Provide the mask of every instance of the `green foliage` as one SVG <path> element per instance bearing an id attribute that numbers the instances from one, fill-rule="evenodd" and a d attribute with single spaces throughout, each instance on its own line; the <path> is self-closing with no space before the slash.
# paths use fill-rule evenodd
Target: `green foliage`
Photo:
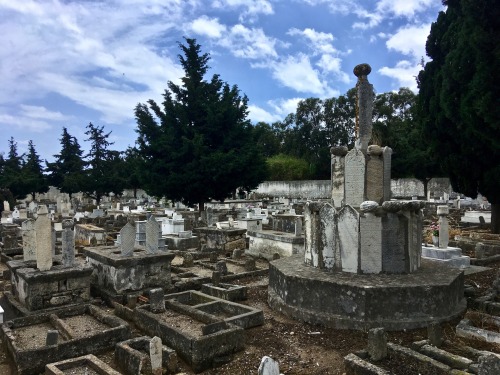
<path id="1" fill-rule="evenodd" d="M 208 69 L 209 54 L 201 54 L 201 46 L 193 39 L 186 39 L 186 45 L 178 44 L 184 54 L 178 56 L 185 73 L 180 86 L 170 82 L 164 94 L 163 109 L 151 99 L 147 104 L 138 104 L 135 111 L 138 127 L 138 151 L 144 162 L 141 179 L 148 194 L 156 196 L 166 196 L 170 199 L 179 200 L 189 204 L 199 203 L 201 210 L 205 201 L 212 199 L 223 200 L 239 187 L 249 191 L 263 180 L 266 174 L 265 162 L 257 147 L 252 143 L 252 127 L 247 119 L 248 111 L 246 96 L 241 97 L 237 86 L 231 87 L 214 74 L 209 82 L 203 79 Z"/>
<path id="2" fill-rule="evenodd" d="M 35 193 L 44 193 L 48 191 L 49 187 L 47 178 L 44 174 L 44 169 L 43 169 L 41 160 L 39 156 L 36 152 L 35 147 L 31 139 L 28 144 L 28 153 L 26 157 L 26 161 L 23 165 L 21 172 L 22 183 L 24 187 L 27 192 L 31 193 L 33 199 L 35 199 Z"/>
<path id="3" fill-rule="evenodd" d="M 89 152 L 85 156 L 88 168 L 85 171 L 85 175 L 81 190 L 87 195 L 95 199 L 98 206 L 102 197 L 110 193 L 121 194 L 124 184 L 121 174 L 123 171 L 122 167 L 123 165 L 120 152 L 108 149 L 113 143 L 108 141 L 111 132 L 105 133 L 104 126 L 99 127 L 89 123 L 86 134 L 91 145 Z"/>
<path id="4" fill-rule="evenodd" d="M 271 157 L 266 160 L 269 172 L 268 179 L 272 181 L 306 180 L 311 178 L 311 172 L 307 161 L 293 156 L 283 154 L 279 154 Z"/>
<path id="5" fill-rule="evenodd" d="M 49 174 L 49 184 L 58 188 L 64 193 L 71 195 L 80 191 L 85 179 L 85 172 L 84 172 L 86 164 L 82 156 L 83 152 L 76 138 L 69 134 L 66 127 L 63 127 L 63 132 L 60 139 L 61 149 L 59 154 L 54 155 L 55 161 L 51 163 L 47 162 L 47 171 Z"/>
<path id="6" fill-rule="evenodd" d="M 418 79 L 420 89 L 419 100 L 423 128 L 431 147 L 434 157 L 439 158 L 443 171 L 448 173 L 454 189 L 469 196 L 474 196 L 479 192 L 488 198 L 493 205 L 500 205 L 500 163 L 500 109 L 498 103 L 500 66 L 499 27 L 500 7 L 496 0 L 452 0 L 444 2 L 448 9 L 438 15 L 437 21 L 433 23 L 426 45 L 427 54 L 432 59 L 419 74 Z M 500 231 L 500 221 L 496 226 Z"/>

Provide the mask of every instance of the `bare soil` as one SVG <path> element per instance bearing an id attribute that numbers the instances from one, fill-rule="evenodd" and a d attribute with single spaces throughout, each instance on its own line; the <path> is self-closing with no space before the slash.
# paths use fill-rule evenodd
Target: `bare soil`
<path id="1" fill-rule="evenodd" d="M 261 276 L 238 281 L 238 284 L 245 284 L 249 287 L 247 300 L 242 302 L 250 306 L 262 309 L 264 313 L 264 325 L 245 330 L 246 340 L 245 348 L 234 355 L 230 362 L 221 365 L 213 369 L 202 372 L 201 375 L 234 375 L 255 374 L 263 356 L 269 356 L 278 361 L 280 366 L 280 372 L 287 375 L 316 375 L 345 374 L 343 357 L 350 353 L 365 349 L 367 345 L 367 332 L 357 331 L 338 330 L 302 323 L 270 309 L 267 303 L 267 277 Z M 458 354 L 466 352 L 462 349 L 466 345 L 482 350 L 487 350 L 500 353 L 500 346 L 456 337 L 454 329 L 460 319 L 443 325 L 445 339 L 452 343 L 445 345 L 446 350 Z M 493 282 L 500 266 L 500 262 L 489 266 L 491 270 L 466 276 L 466 282 L 475 286 L 478 296 L 487 293 Z M 397 375 L 410 375 L 417 374 L 415 365 L 411 360 L 389 357 L 377 364 Z M 412 342 L 425 339 L 428 333 L 424 329 L 395 332 L 388 332 L 388 341 L 409 347 Z M 4 345 L 0 349 L 0 371 L 4 375 L 14 374 L 12 361 Z M 113 368 L 118 369 L 114 359 L 113 350 L 96 355 Z M 184 321 L 186 317 L 177 317 L 169 316 L 168 322 L 174 321 L 185 330 L 191 329 L 194 322 Z M 190 375 L 195 374 L 186 364 L 180 361 L 179 373 Z M 132 325 L 134 336 L 144 335 Z M 101 305 L 99 306 L 108 312 L 112 312 L 111 308 Z M 43 337 L 47 334 L 44 328 Z M 78 327 L 71 327 L 76 331 Z"/>

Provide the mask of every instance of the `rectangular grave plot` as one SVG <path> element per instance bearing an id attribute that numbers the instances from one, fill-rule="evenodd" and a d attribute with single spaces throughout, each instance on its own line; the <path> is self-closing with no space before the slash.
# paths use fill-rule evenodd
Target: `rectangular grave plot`
<path id="1" fill-rule="evenodd" d="M 227 322 L 241 327 L 245 329 L 262 325 L 264 321 L 263 311 L 258 309 L 252 308 L 248 306 L 230 302 L 228 301 L 219 301 L 197 306 L 196 309 L 213 315 L 217 318 L 222 319 Z"/>
<path id="2" fill-rule="evenodd" d="M 194 291 L 190 290 L 192 291 L 188 291 L 177 293 L 169 294 L 165 296 L 166 300 L 172 299 L 182 304 L 190 306 L 194 306 L 205 303 L 210 302 L 217 301 L 217 298 L 212 297 L 206 294 Z"/>
<path id="3" fill-rule="evenodd" d="M 56 362 L 77 356 L 95 353 L 107 349 L 113 348 L 116 343 L 130 338 L 130 328 L 126 322 L 116 317 L 106 313 L 91 305 L 82 306 L 72 307 L 54 314 L 42 314 L 15 319 L 5 323 L 1 327 L 0 334 L 16 364 L 19 375 L 25 375 L 38 374 L 43 371 L 45 364 Z M 90 315 L 106 325 L 101 331 L 84 337 L 71 337 L 73 330 L 64 330 L 56 322 L 76 315 Z M 31 340 L 38 344 L 28 343 L 17 339 L 18 332 L 29 332 L 30 327 L 41 325 L 37 334 L 31 336 Z M 47 328 L 60 330 L 59 339 L 57 345 L 45 346 L 46 338 L 46 332 Z"/>
<path id="4" fill-rule="evenodd" d="M 113 369 L 105 363 L 90 353 L 90 355 L 70 359 L 46 365 L 45 375 L 77 375 L 81 374 L 90 375 L 121 375 L 121 373 Z"/>
<path id="5" fill-rule="evenodd" d="M 230 301 L 236 301 L 245 300 L 247 297 L 247 287 L 245 286 L 221 283 L 217 286 L 210 283 L 208 284 L 202 284 L 202 293 L 204 293 L 219 298 Z"/>
<path id="6" fill-rule="evenodd" d="M 151 338 L 147 336 L 140 336 L 117 344 L 115 348 L 115 361 L 122 369 L 127 374 L 137 374 L 142 373 L 147 374 L 151 373 L 150 348 L 150 344 Z M 178 367 L 178 361 L 176 351 L 162 344 L 162 367 L 167 370 L 167 373 L 177 373 Z"/>
<path id="7" fill-rule="evenodd" d="M 137 320 L 138 327 L 148 334 L 160 337 L 164 344 L 174 349 L 178 354 L 182 358 L 192 367 L 195 372 L 199 372 L 212 367 L 218 358 L 224 358 L 244 348 L 244 330 L 240 327 L 221 321 L 216 323 L 208 324 L 186 315 L 180 322 L 179 318 L 182 314 L 167 310 L 167 312 L 154 314 L 149 311 L 149 304 L 136 308 Z M 187 326 L 189 323 L 191 327 Z"/>

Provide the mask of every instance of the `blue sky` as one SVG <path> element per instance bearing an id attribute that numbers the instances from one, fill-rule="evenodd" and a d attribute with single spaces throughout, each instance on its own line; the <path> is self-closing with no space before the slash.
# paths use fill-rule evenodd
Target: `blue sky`
<path id="1" fill-rule="evenodd" d="M 425 57 L 425 42 L 432 23 L 443 8 L 439 0 L 103 0 L 67 1 L 55 0 L 0 0 L 0 152 L 7 152 L 9 139 L 12 135 L 18 144 L 19 153 L 25 152 L 30 138 L 43 159 L 50 159 L 61 150 L 59 140 L 64 125 L 84 149 L 88 149 L 84 127 L 90 122 L 112 132 L 113 149 L 124 150 L 136 140 L 134 110 L 137 103 L 153 99 L 160 102 L 168 81 L 179 83 L 183 73 L 176 56 L 180 53 L 177 42 L 183 42 L 183 36 L 197 39 L 203 51 L 211 54 L 209 77 L 215 73 L 231 85 L 236 84 L 249 99 L 250 118 L 253 122 L 264 121 L 269 123 L 282 120 L 295 109 L 299 100 L 311 97 L 326 98 L 343 94 L 355 85 L 354 66 L 360 63 L 368 63 L 373 67 L 369 79 L 378 93 L 392 91 L 404 86 L 416 91 L 415 77 L 420 69 L 419 62 Z"/>

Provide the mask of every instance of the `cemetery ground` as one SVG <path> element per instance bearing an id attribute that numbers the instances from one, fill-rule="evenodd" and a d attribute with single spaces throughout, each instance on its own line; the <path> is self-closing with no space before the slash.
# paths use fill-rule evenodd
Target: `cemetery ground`
<path id="1" fill-rule="evenodd" d="M 256 374 L 261 358 L 266 355 L 279 361 L 280 372 L 284 374 L 307 374 L 314 375 L 345 374 L 343 357 L 350 353 L 364 349 L 367 345 L 367 331 L 339 330 L 299 322 L 269 308 L 267 301 L 267 275 L 239 280 L 238 284 L 248 286 L 248 299 L 242 303 L 264 310 L 264 325 L 246 330 L 245 348 L 236 354 L 226 363 L 222 363 L 217 367 L 200 373 L 206 375 L 223 375 Z M 460 318 L 442 325 L 443 329 L 446 350 L 459 355 L 461 346 L 465 345 L 500 353 L 500 345 L 470 341 L 456 336 L 454 331 Z M 478 296 L 486 294 L 491 287 L 500 266 L 500 261 L 488 265 L 490 270 L 465 276 L 465 283 L 474 287 Z M 387 332 L 388 341 L 410 347 L 412 342 L 425 339 L 427 335 L 426 328 L 395 332 Z M 376 364 L 395 374 L 417 374 L 426 375 L 422 371 L 418 372 L 410 359 L 405 362 L 388 357 Z M 4 375 L 15 374 L 13 365 L 4 345 L 0 349 L 0 373 Z M 114 368 L 117 368 L 113 351 L 107 351 L 96 356 Z M 180 359 L 179 373 L 189 375 L 195 373 Z M 92 303 L 110 313 L 114 310 L 97 299 Z M 8 281 L 2 280 L 0 284 L 1 294 L 10 287 Z M 133 325 L 133 336 L 140 336 L 140 333 Z M 0 262 L 0 272 L 7 268 Z M 473 315 L 469 309 L 467 315 Z"/>

